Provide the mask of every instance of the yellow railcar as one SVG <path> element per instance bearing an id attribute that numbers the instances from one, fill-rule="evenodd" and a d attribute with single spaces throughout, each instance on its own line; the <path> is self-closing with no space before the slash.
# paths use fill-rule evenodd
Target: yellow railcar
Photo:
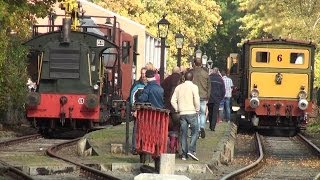
<path id="1" fill-rule="evenodd" d="M 237 61 L 233 60 L 236 56 L 230 57 L 227 64 L 235 84 L 239 90 L 238 97 L 238 102 L 240 106 L 238 113 L 242 120 L 251 121 L 253 125 L 260 129 L 269 128 L 273 129 L 277 128 L 292 129 L 297 130 L 305 128 L 308 120 L 308 114 L 312 109 L 312 96 L 314 73 L 315 44 L 311 42 L 281 39 L 262 39 L 260 40 L 254 40 L 246 41 L 243 46 L 241 58 L 237 58 Z M 232 72 L 232 63 L 235 63 L 234 67 Z"/>

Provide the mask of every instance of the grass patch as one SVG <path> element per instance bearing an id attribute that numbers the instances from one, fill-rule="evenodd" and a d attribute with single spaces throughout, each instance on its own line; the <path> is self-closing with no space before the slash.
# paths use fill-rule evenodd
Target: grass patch
<path id="1" fill-rule="evenodd" d="M 121 124 L 121 125 L 109 127 L 105 129 L 92 132 L 88 137 L 88 140 L 94 144 L 96 146 L 103 146 L 107 143 L 108 144 L 116 143 L 121 144 L 125 144 L 126 129 L 126 125 L 125 124 Z M 131 121 L 129 130 L 130 144 L 131 142 L 131 138 L 132 128 L 133 123 Z"/>
<path id="2" fill-rule="evenodd" d="M 95 156 L 91 156 L 90 159 L 96 161 L 100 162 L 104 164 L 117 163 L 139 163 L 139 155 L 133 156 L 134 155 L 117 154 L 103 154 L 105 155 Z"/>
<path id="3" fill-rule="evenodd" d="M 21 164 L 36 165 L 46 165 L 47 167 L 48 163 L 50 165 L 56 166 L 61 165 L 61 162 L 52 158 L 46 156 L 30 154 L 31 155 L 26 154 L 28 155 L 20 155 L 8 156 L 2 159 L 5 159 L 5 161 L 9 161 L 14 162 Z"/>
<path id="4" fill-rule="evenodd" d="M 320 118 L 319 116 L 317 117 L 310 122 L 312 123 L 308 124 L 307 128 L 307 132 L 312 133 L 320 133 Z"/>

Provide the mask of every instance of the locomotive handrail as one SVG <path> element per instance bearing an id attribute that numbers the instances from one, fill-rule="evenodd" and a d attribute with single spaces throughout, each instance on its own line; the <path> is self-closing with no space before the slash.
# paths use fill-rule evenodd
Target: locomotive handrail
<path id="1" fill-rule="evenodd" d="M 255 136 L 255 137 L 257 141 L 259 149 L 259 158 L 253 163 L 243 168 L 237 170 L 229 174 L 228 174 L 221 179 L 222 180 L 234 179 L 239 176 L 243 174 L 251 169 L 255 168 L 264 158 L 264 154 L 263 152 L 262 145 L 259 134 L 256 131 Z"/>

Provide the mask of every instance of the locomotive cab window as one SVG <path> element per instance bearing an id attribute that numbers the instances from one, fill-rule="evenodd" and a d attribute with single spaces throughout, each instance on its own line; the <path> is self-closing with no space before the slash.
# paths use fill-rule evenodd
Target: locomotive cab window
<path id="1" fill-rule="evenodd" d="M 305 58 L 305 57 L 304 53 L 291 53 L 290 56 L 290 63 L 293 64 L 304 64 Z"/>
<path id="2" fill-rule="evenodd" d="M 261 63 L 269 63 L 270 61 L 270 53 L 268 52 L 256 52 L 256 62 Z"/>
<path id="3" fill-rule="evenodd" d="M 238 59 L 236 58 L 232 58 L 231 56 L 231 63 L 230 74 L 237 74 L 238 72 Z"/>

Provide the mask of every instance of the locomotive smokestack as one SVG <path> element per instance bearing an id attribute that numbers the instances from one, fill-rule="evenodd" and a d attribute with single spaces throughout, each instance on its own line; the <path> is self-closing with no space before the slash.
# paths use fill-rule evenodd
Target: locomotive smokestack
<path id="1" fill-rule="evenodd" d="M 62 36 L 62 43 L 70 43 L 70 39 L 71 27 L 71 18 L 63 18 Z"/>

